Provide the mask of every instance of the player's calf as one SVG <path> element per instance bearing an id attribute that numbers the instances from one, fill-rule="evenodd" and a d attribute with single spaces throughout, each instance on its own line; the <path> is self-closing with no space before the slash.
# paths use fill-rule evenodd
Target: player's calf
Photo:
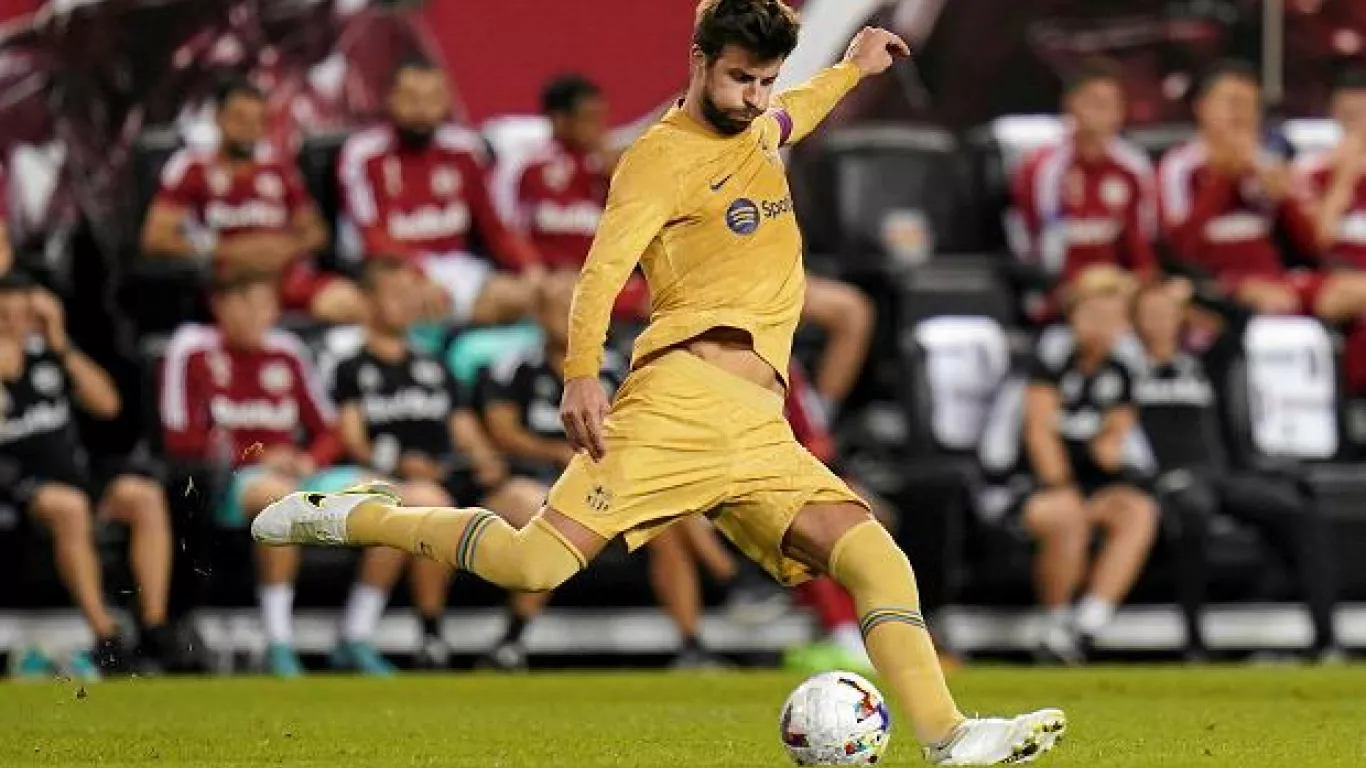
<path id="1" fill-rule="evenodd" d="M 511 591 L 536 592 L 553 589 L 586 566 L 587 558 L 579 547 L 547 520 L 546 511 L 521 530 L 514 529 L 494 513 L 480 508 L 413 508 L 398 506 L 396 498 L 363 487 L 338 493 L 295 492 L 268 506 L 252 523 L 252 533 L 257 542 L 274 546 L 301 544 L 340 546 L 388 546 L 453 565 Z"/>

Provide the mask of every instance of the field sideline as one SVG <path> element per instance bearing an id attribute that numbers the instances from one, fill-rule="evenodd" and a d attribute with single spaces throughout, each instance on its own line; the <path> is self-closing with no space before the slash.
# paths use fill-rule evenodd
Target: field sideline
<path id="1" fill-rule="evenodd" d="M 798 676 L 772 672 L 693 675 L 644 672 L 613 674 L 543 674 L 509 677 L 477 675 L 415 676 L 376 681 L 318 676 L 294 683 L 261 679 L 139 680 L 80 687 L 70 683 L 0 684 L 0 766 L 167 766 L 293 766 L 328 767 L 467 766 L 477 768 L 646 766 L 676 768 L 787 766 L 777 738 L 777 709 Z M 1036 764 L 1048 766 L 1238 766 L 1360 766 L 1366 762 L 1366 666 L 1328 669 L 1139 667 L 1052 670 L 977 667 L 953 675 L 960 702 L 971 711 L 1003 712 L 1054 704 L 1068 709 L 1072 727 L 1061 749 Z M 903 724 L 898 722 L 887 766 L 923 765 Z"/>

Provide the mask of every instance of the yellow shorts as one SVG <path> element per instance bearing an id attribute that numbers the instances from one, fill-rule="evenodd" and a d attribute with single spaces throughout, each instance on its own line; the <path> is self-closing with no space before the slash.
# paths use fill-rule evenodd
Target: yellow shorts
<path id="1" fill-rule="evenodd" d="M 608 540 L 622 535 L 629 549 L 635 550 L 672 523 L 694 513 L 706 513 L 730 540 L 783 584 L 797 584 L 813 575 L 807 567 L 783 554 L 783 539 L 798 510 L 810 503 L 850 502 L 869 507 L 848 486 L 797 442 L 784 416 L 782 396 L 712 365 L 683 350 L 665 354 L 631 373 L 618 393 L 604 425 L 606 454 L 600 462 L 581 454 L 575 457 L 549 494 L 548 505 Z"/>

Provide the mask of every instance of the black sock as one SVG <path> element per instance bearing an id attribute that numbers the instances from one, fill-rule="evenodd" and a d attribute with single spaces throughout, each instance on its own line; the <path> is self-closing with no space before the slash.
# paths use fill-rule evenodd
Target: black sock
<path id="1" fill-rule="evenodd" d="M 507 628 L 500 644 L 515 643 L 520 643 L 530 620 L 515 613 L 510 613 Z"/>
<path id="2" fill-rule="evenodd" d="M 438 614 L 433 616 L 421 615 L 420 618 L 423 636 L 428 637 L 441 638 L 441 615 Z"/>
<path id="3" fill-rule="evenodd" d="M 684 653 L 693 652 L 701 652 L 704 650 L 699 638 L 695 633 L 684 637 L 682 642 L 682 646 L 680 652 Z"/>

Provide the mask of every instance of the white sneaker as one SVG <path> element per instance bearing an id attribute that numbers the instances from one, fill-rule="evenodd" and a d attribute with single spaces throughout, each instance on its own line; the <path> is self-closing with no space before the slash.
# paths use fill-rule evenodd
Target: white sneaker
<path id="1" fill-rule="evenodd" d="M 337 493 L 324 493 L 304 491 L 292 493 L 269 505 L 252 521 L 251 530 L 254 540 L 260 543 L 274 546 L 309 544 L 313 545 L 346 546 L 350 544 L 346 531 L 348 514 L 363 501 L 374 500 L 389 504 L 401 504 L 401 497 L 392 485 L 381 482 L 372 482 L 351 487 Z"/>
<path id="2" fill-rule="evenodd" d="M 925 758 L 930 764 L 950 766 L 977 766 L 1030 763 L 1053 748 L 1063 735 L 1066 728 L 1065 714 L 1059 709 L 1045 709 L 1010 719 L 990 718 L 965 720 L 946 741 L 923 749 Z"/>

